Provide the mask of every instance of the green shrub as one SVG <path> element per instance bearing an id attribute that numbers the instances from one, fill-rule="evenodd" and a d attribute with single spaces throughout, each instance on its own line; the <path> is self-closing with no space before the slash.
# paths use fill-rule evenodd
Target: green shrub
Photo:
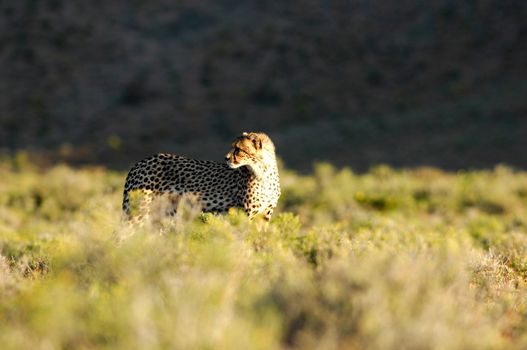
<path id="1" fill-rule="evenodd" d="M 191 209 L 178 212 L 177 220 L 161 220 L 154 225 L 133 228 L 121 222 L 121 189 L 125 175 L 97 168 L 75 169 L 63 165 L 43 170 L 35 169 L 19 160 L 0 165 L 0 265 L 0 342 L 5 349 L 40 348 L 154 349 L 159 348 L 262 349 L 278 348 L 321 349 L 401 349 L 484 349 L 523 348 L 527 346 L 527 202 L 524 195 L 527 174 L 501 166 L 487 171 L 448 173 L 429 168 L 398 170 L 381 165 L 362 175 L 326 164 L 317 164 L 312 175 L 299 175 L 285 169 L 282 174 L 283 197 L 271 223 L 249 222 L 243 212 L 235 209 L 224 215 L 200 214 Z"/>

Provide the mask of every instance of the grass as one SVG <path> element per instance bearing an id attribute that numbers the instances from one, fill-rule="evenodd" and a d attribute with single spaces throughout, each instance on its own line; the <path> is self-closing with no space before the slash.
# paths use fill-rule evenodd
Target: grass
<path id="1" fill-rule="evenodd" d="M 150 227 L 131 229 L 120 222 L 121 192 L 125 174 L 98 168 L 73 169 L 62 164 L 45 170 L 32 168 L 22 156 L 0 162 L 0 343 L 4 349 L 323 349 L 518 349 L 527 347 L 527 174 L 502 166 L 486 171 L 450 173 L 430 168 L 397 170 L 381 165 L 362 175 L 320 163 L 309 177 L 282 170 L 283 193 L 279 209 L 268 227 L 260 231 L 241 212 L 233 211 L 224 216 L 198 215 L 189 210 L 177 223 L 165 222 L 163 231 Z"/>

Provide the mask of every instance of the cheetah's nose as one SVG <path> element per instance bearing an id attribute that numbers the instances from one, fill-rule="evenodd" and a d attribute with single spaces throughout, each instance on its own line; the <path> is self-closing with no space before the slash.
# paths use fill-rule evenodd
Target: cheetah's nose
<path id="1" fill-rule="evenodd" d="M 229 152 L 227 155 L 226 153 L 225 159 L 228 160 L 229 160 L 231 155 L 230 154 Z"/>

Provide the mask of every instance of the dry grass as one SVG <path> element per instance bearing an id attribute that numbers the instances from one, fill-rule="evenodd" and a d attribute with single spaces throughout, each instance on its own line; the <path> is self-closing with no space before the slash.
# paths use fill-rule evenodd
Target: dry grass
<path id="1" fill-rule="evenodd" d="M 380 166 L 361 176 L 348 169 L 337 170 L 328 165 L 318 165 L 310 177 L 282 171 L 284 192 L 279 212 L 265 230 L 259 231 L 239 211 L 224 216 L 202 215 L 181 216 L 178 223 L 165 222 L 163 233 L 150 227 L 130 230 L 120 222 L 121 188 L 125 175 L 101 169 L 76 170 L 63 165 L 39 172 L 20 161 L 6 160 L 0 166 L 0 325 L 0 342 L 5 349 L 150 349 L 165 348 L 188 349 L 269 349 L 273 348 L 316 349 L 495 349 L 527 347 L 527 306 L 527 174 L 502 167 L 489 171 L 446 173 L 436 169 L 397 170 Z"/>

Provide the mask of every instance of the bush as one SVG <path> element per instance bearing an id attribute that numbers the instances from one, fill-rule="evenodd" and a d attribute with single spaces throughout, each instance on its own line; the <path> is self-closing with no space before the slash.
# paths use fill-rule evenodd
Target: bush
<path id="1" fill-rule="evenodd" d="M 13 168 L 10 163 L 0 166 L 0 293 L 0 341 L 3 348 L 106 348 L 110 349 L 161 348 L 223 348 L 230 349 L 309 348 L 438 349 L 523 348 L 527 345 L 527 287 L 525 281 L 527 269 L 527 204 L 524 193 L 527 174 L 502 167 L 487 171 L 448 173 L 433 169 L 397 170 L 382 166 L 361 175 L 325 164 L 317 165 L 312 176 L 302 176 L 286 170 L 282 172 L 283 195 L 279 210 L 267 227 L 248 221 L 243 212 L 234 210 L 225 215 L 199 214 L 178 215 L 179 222 L 163 221 L 160 225 L 131 228 L 121 222 L 120 203 L 124 174 L 94 168 L 78 170 L 62 165 L 45 170 Z"/>

